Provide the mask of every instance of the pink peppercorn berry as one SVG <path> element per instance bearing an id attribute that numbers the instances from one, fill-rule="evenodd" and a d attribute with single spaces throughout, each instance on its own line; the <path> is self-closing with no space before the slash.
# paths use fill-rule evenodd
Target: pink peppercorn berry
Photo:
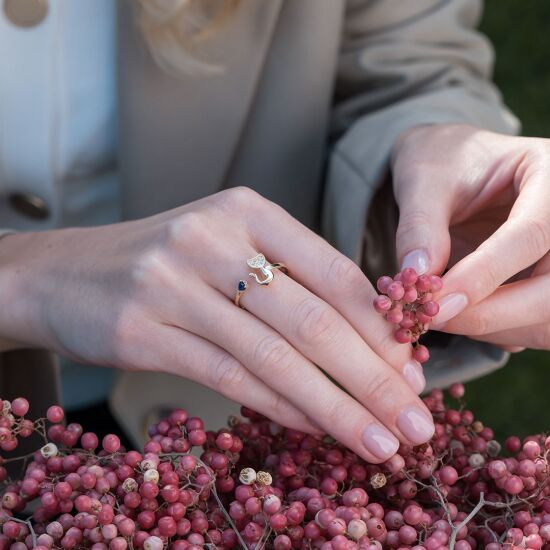
<path id="1" fill-rule="evenodd" d="M 394 337 L 397 342 L 403 344 L 413 344 L 412 356 L 417 361 L 424 364 L 429 358 L 429 353 L 426 347 L 418 344 L 419 337 L 428 330 L 430 321 L 439 311 L 439 305 L 432 298 L 432 294 L 442 289 L 442 279 L 435 275 L 424 275 L 418 276 L 414 269 L 406 268 L 394 277 L 384 276 L 380 277 L 377 282 L 377 288 L 381 294 L 375 298 L 373 304 L 376 311 L 384 316 L 388 322 L 395 326 Z"/>

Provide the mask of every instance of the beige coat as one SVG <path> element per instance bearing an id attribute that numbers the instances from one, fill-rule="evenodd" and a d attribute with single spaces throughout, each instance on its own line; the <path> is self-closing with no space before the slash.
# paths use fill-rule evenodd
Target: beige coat
<path id="1" fill-rule="evenodd" d="M 207 47 L 213 59 L 225 68 L 220 75 L 176 77 L 162 71 L 152 60 L 135 25 L 130 0 L 119 3 L 119 98 L 120 168 L 124 217 L 130 219 L 150 215 L 236 185 L 248 185 L 281 205 L 308 226 L 318 230 L 348 256 L 376 270 L 383 269 L 379 251 L 382 240 L 389 247 L 394 221 L 396 208 L 385 198 L 367 226 L 367 214 L 375 191 L 388 177 L 388 158 L 395 139 L 403 130 L 419 124 L 465 122 L 505 133 L 517 132 L 517 121 L 502 105 L 499 94 L 490 81 L 492 54 L 488 41 L 473 30 L 480 17 L 481 2 L 477 0 L 274 0 L 243 0 L 232 20 L 220 30 Z M 199 392 L 181 379 L 160 375 L 126 373 L 121 376 L 111 401 L 115 413 L 137 440 L 145 419 L 156 407 L 186 404 L 202 415 L 208 399 L 219 405 L 219 398 Z M 448 355 L 437 357 L 432 364 L 434 384 L 449 382 L 449 365 L 455 369 L 450 378 L 468 378 L 501 365 L 505 356 L 491 347 L 462 340 L 451 362 Z M 227 410 L 218 405 L 212 423 L 222 422 Z"/>

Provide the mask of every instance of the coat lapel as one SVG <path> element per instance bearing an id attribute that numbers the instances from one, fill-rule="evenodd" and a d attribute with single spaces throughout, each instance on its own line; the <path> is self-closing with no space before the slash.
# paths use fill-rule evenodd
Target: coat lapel
<path id="1" fill-rule="evenodd" d="M 158 67 L 152 59 L 134 22 L 131 5 L 127 1 L 120 3 L 119 24 L 119 124 L 123 214 L 125 218 L 136 218 L 156 213 L 194 200 L 217 191 L 221 188 L 251 107 L 280 12 L 282 0 L 242 0 L 231 20 L 219 30 L 208 45 L 208 52 L 224 70 L 219 74 L 205 76 L 193 74 L 178 76 L 168 74 Z"/>

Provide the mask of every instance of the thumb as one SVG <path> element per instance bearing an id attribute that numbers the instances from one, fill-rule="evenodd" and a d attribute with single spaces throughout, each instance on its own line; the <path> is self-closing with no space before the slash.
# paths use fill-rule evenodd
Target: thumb
<path id="1" fill-rule="evenodd" d="M 396 248 L 398 263 L 401 269 L 408 267 L 415 269 L 418 274 L 429 273 L 441 274 L 449 262 L 450 250 L 450 237 L 449 230 L 451 193 L 446 194 L 441 192 L 441 188 L 431 190 L 424 185 L 414 185 L 409 181 L 409 185 L 396 187 L 396 199 L 399 209 L 399 221 L 396 237 Z"/>

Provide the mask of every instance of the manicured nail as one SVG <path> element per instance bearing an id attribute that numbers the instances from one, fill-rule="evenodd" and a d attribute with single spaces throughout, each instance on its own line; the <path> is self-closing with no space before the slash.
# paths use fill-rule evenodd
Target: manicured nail
<path id="1" fill-rule="evenodd" d="M 427 272 L 429 268 L 429 260 L 427 252 L 423 249 L 416 249 L 406 254 L 402 261 L 401 270 L 405 268 L 413 268 L 419 276 Z"/>
<path id="2" fill-rule="evenodd" d="M 423 372 L 421 364 L 413 359 L 412 359 L 406 363 L 402 371 L 404 377 L 415 392 L 419 394 L 423 391 L 426 385 L 426 381 Z"/>
<path id="3" fill-rule="evenodd" d="M 439 312 L 433 319 L 431 324 L 432 328 L 438 327 L 442 325 L 465 309 L 468 304 L 468 300 L 465 294 L 459 293 L 452 293 L 439 300 Z"/>
<path id="4" fill-rule="evenodd" d="M 422 444 L 429 440 L 432 436 L 435 430 L 433 420 L 427 416 L 425 412 L 416 405 L 411 405 L 403 410 L 399 415 L 397 419 L 397 426 L 408 439 L 415 444 Z"/>
<path id="5" fill-rule="evenodd" d="M 369 451 L 381 460 L 386 460 L 395 454 L 399 446 L 398 440 L 386 429 L 376 423 L 372 423 L 364 429 L 362 437 L 363 443 L 367 450 Z"/>

